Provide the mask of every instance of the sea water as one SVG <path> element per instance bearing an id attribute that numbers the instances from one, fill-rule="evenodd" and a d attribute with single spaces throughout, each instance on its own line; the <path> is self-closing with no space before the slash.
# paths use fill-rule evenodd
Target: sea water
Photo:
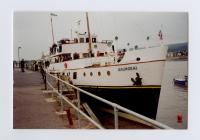
<path id="1" fill-rule="evenodd" d="M 173 80 L 176 76 L 185 78 L 184 77 L 186 74 L 188 77 L 188 61 L 166 61 L 164 74 L 163 77 L 161 90 L 159 103 L 158 107 L 157 118 L 156 120 L 169 126 L 176 129 L 186 129 L 188 125 L 188 88 L 176 86 L 173 82 Z M 183 119 L 182 123 L 177 122 L 177 115 L 179 114 L 181 115 Z"/>

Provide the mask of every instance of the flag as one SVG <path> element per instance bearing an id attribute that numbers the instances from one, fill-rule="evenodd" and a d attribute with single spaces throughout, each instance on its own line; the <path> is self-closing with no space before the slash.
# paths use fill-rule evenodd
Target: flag
<path id="1" fill-rule="evenodd" d="M 164 40 L 163 39 L 162 31 L 160 30 L 158 35 L 160 39 L 160 40 Z"/>

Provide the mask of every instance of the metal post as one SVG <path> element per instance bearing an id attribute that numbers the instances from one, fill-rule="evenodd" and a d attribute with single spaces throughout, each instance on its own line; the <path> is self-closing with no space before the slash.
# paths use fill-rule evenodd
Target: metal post
<path id="1" fill-rule="evenodd" d="M 47 75 L 46 77 L 46 71 L 44 71 L 44 78 L 45 90 L 47 90 L 47 83 L 46 79 Z"/>
<path id="2" fill-rule="evenodd" d="M 78 110 L 81 110 L 80 109 L 80 93 L 77 89 L 77 93 L 78 105 Z M 78 127 L 81 128 L 80 114 L 79 111 L 77 111 L 78 119 Z"/>
<path id="3" fill-rule="evenodd" d="M 62 97 L 63 89 L 63 83 L 61 81 L 61 90 L 60 94 L 61 106 L 61 111 L 63 112 L 64 111 L 63 106 L 63 101 Z"/>
<path id="4" fill-rule="evenodd" d="M 52 85 L 53 83 L 54 85 L 54 81 L 51 76 Z M 52 98 L 53 100 L 53 96 L 54 92 L 52 92 L 51 96 L 52 94 Z M 56 84 L 56 79 L 55 82 Z M 56 91 L 56 86 L 55 89 Z"/>
<path id="5" fill-rule="evenodd" d="M 118 129 L 118 108 L 117 110 L 116 106 L 114 106 L 114 121 L 115 129 Z"/>
<path id="6" fill-rule="evenodd" d="M 58 89 L 58 93 L 60 90 L 60 81 L 58 79 L 58 85 L 57 83 Z M 59 76 L 58 77 L 59 79 Z"/>
<path id="7" fill-rule="evenodd" d="M 20 51 L 21 47 L 19 45 L 18 50 L 18 55 L 19 65 L 19 69 L 21 67 L 20 64 Z"/>

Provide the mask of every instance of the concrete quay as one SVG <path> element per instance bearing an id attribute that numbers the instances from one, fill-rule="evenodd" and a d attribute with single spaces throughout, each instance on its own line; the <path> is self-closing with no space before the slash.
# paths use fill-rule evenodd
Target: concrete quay
<path id="1" fill-rule="evenodd" d="M 21 70 L 17 68 L 16 67 L 13 71 L 14 82 L 13 89 L 13 128 L 16 129 L 72 129 L 78 127 L 76 126 L 77 121 L 74 117 L 73 119 L 72 117 L 74 124 L 73 126 L 69 124 L 69 122 L 67 119 L 66 115 L 58 115 L 57 116 L 56 111 L 60 109 L 56 102 L 52 103 L 47 102 L 45 101 L 46 97 L 43 92 L 44 86 L 41 74 L 38 72 L 31 71 L 27 70 L 24 71 L 26 72 L 21 72 Z M 85 120 L 81 120 L 82 126 L 84 126 L 84 128 L 90 127 L 90 123 L 89 123 Z"/>

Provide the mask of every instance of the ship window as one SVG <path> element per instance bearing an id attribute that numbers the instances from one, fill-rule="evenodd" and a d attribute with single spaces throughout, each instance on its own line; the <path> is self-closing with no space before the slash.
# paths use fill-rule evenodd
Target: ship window
<path id="1" fill-rule="evenodd" d="M 96 43 L 96 38 L 92 38 L 92 42 L 95 43 Z"/>
<path id="2" fill-rule="evenodd" d="M 86 43 L 90 42 L 89 41 L 89 38 L 86 38 Z"/>
<path id="3" fill-rule="evenodd" d="M 137 57 L 136 60 L 139 61 L 140 61 L 140 57 Z"/>
<path id="4" fill-rule="evenodd" d="M 89 57 L 89 53 L 83 53 L 83 58 L 88 58 Z"/>
<path id="5" fill-rule="evenodd" d="M 55 63 L 58 63 L 59 62 L 59 58 L 55 58 Z"/>
<path id="6" fill-rule="evenodd" d="M 84 43 L 84 38 L 80 38 L 80 43 Z"/>
<path id="7" fill-rule="evenodd" d="M 84 71 L 83 76 L 86 76 L 86 73 Z"/>
<path id="8" fill-rule="evenodd" d="M 107 74 L 109 77 L 111 73 L 109 72 L 111 71 L 107 71 Z"/>
<path id="9" fill-rule="evenodd" d="M 74 42 L 77 43 L 78 43 L 78 39 L 76 38 L 74 38 Z"/>
<path id="10" fill-rule="evenodd" d="M 98 76 L 101 76 L 101 72 L 98 72 Z"/>
<path id="11" fill-rule="evenodd" d="M 74 59 L 79 59 L 80 57 L 78 53 L 74 53 L 73 55 Z"/>
<path id="12" fill-rule="evenodd" d="M 97 47 L 97 45 L 95 43 L 94 46 L 95 50 Z"/>
<path id="13" fill-rule="evenodd" d="M 59 45 L 59 52 L 62 52 L 62 47 L 63 46 Z"/>
<path id="14" fill-rule="evenodd" d="M 93 74 L 94 73 L 90 72 L 90 76 L 93 76 Z"/>
<path id="15" fill-rule="evenodd" d="M 77 72 L 74 72 L 73 75 L 73 79 L 77 79 Z"/>

